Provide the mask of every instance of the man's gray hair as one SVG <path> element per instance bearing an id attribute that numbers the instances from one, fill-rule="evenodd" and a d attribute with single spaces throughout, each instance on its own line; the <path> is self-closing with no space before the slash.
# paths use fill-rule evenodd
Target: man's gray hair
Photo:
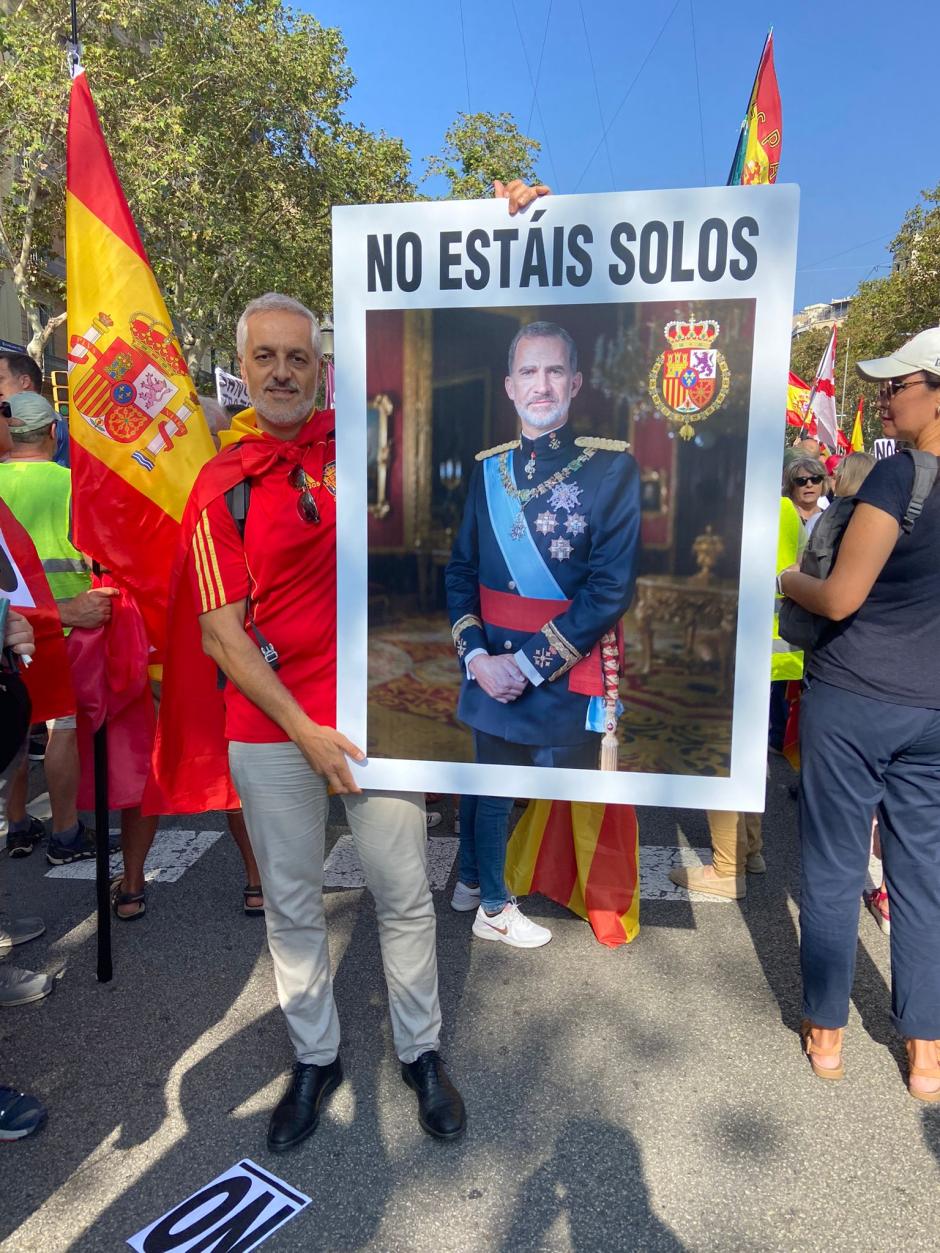
<path id="1" fill-rule="evenodd" d="M 554 338 L 561 339 L 566 345 L 569 361 L 569 367 L 573 375 L 578 372 L 578 354 L 576 345 L 571 335 L 562 327 L 554 323 L 546 321 L 537 321 L 521 327 L 514 337 L 510 345 L 508 353 L 508 374 L 512 374 L 516 349 L 520 341 L 525 338 Z"/>
<path id="2" fill-rule="evenodd" d="M 238 321 L 236 331 L 236 342 L 238 357 L 243 357 L 247 341 L 247 321 L 255 314 L 273 311 L 288 312 L 301 315 L 307 318 L 311 325 L 311 335 L 313 351 L 317 357 L 321 357 L 320 340 L 320 328 L 317 318 L 307 307 L 295 299 L 277 292 L 268 292 L 253 300 L 246 306 Z"/>

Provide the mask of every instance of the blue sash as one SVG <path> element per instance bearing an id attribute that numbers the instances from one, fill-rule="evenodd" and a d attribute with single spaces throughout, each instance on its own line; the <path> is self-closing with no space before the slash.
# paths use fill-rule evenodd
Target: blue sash
<path id="1" fill-rule="evenodd" d="M 510 451 L 484 460 L 484 480 L 488 512 L 493 531 L 512 579 L 520 595 L 532 599 L 567 599 L 537 548 L 527 523 L 519 540 L 510 537 L 516 518 L 522 510 L 522 502 L 510 496 L 500 474 L 500 463 L 504 463 L 510 480 L 515 484 Z"/>
<path id="2" fill-rule="evenodd" d="M 510 481 L 515 488 L 511 450 L 488 458 L 483 463 L 485 492 L 490 523 L 510 575 L 520 595 L 526 598 L 564 601 L 568 599 L 558 584 L 536 545 L 527 522 L 520 538 L 512 539 L 511 532 L 517 517 L 522 510 L 522 502 L 508 493 L 500 472 L 500 465 L 504 463 Z M 589 697 L 585 729 L 602 733 L 605 728 L 605 702 L 601 696 Z"/>

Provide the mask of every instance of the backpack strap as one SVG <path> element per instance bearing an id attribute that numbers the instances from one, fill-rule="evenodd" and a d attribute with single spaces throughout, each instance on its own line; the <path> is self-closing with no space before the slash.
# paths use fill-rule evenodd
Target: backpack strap
<path id="1" fill-rule="evenodd" d="M 225 492 L 225 502 L 238 530 L 240 537 L 244 542 L 247 514 L 250 503 L 250 483 L 248 479 L 243 479 Z M 254 619 L 252 600 L 250 594 L 247 598 L 247 624 L 253 635 L 264 660 L 276 672 L 280 665 L 277 649 L 262 633 L 257 626 Z M 220 668 L 218 676 L 218 686 L 220 690 L 224 687 L 226 677 Z"/>
<path id="2" fill-rule="evenodd" d="M 902 531 L 906 534 L 910 534 L 923 509 L 924 504 L 935 484 L 938 472 L 938 461 L 936 456 L 930 453 L 914 449 L 900 450 L 914 461 L 914 477 L 911 495 L 901 526 Z"/>

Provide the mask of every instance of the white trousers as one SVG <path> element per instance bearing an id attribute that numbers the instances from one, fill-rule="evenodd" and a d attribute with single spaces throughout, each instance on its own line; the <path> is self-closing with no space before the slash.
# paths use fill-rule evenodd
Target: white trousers
<path id="1" fill-rule="evenodd" d="M 323 898 L 324 840 L 329 807 L 327 786 L 293 743 L 258 744 L 232 741 L 229 746 L 230 767 L 243 807 L 252 848 L 261 872 L 268 942 L 274 965 L 278 997 L 299 1062 L 325 1064 L 337 1056 L 341 1033 L 333 995 Z M 342 797 L 367 885 L 374 896 L 396 1053 L 406 1063 L 428 1050 L 438 1049 L 441 1023 L 436 960 L 436 920 L 426 872 L 426 824 L 423 798 L 416 795 L 373 792 Z"/>

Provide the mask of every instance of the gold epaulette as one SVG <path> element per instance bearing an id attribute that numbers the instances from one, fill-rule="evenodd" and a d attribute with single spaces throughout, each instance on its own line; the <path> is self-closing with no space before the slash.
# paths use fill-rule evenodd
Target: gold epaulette
<path id="1" fill-rule="evenodd" d="M 577 447 L 618 452 L 628 452 L 631 445 L 626 441 L 599 437 L 579 436 L 574 441 Z"/>
<path id="2" fill-rule="evenodd" d="M 484 460 L 490 457 L 520 447 L 520 440 L 516 439 L 479 452 L 475 456 L 475 460 L 480 461 Z"/>

